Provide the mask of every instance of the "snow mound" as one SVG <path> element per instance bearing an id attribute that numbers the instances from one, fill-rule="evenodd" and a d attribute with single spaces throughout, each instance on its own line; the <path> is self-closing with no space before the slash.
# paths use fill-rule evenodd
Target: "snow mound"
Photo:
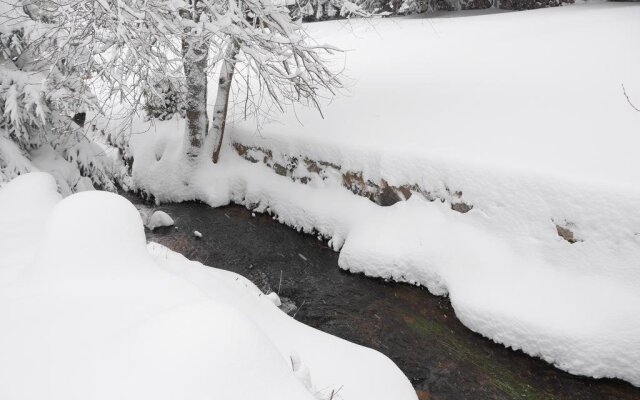
<path id="1" fill-rule="evenodd" d="M 131 257 L 143 257 L 146 253 L 146 240 L 141 218 L 137 210 L 129 201 L 114 193 L 97 191 L 76 193 L 58 203 L 49 217 L 45 230 L 44 242 L 39 254 L 39 266 L 47 268 L 99 268 L 105 264 L 126 264 Z M 83 261 L 96 257 L 96 260 L 90 265 L 84 265 Z"/>
<path id="2" fill-rule="evenodd" d="M 150 217 L 147 225 L 148 229 L 153 230 L 160 227 L 166 227 L 174 225 L 174 221 L 166 212 L 162 211 L 155 211 Z"/>
<path id="3" fill-rule="evenodd" d="M 304 326 L 283 313 L 252 284 L 238 275 L 202 266 L 156 244 L 146 245 L 141 218 L 133 205 L 119 195 L 94 191 L 72 195 L 61 201 L 52 178 L 43 174 L 27 174 L 0 189 L 0 238 L 6 238 L 27 223 L 32 234 L 15 235 L 9 244 L 0 240 L 0 246 L 17 256 L 34 250 L 37 255 L 2 259 L 0 287 L 0 318 L 3 328 L 0 332 L 0 397 L 15 399 L 201 399 L 213 396 L 226 399 L 323 399 L 328 391 L 344 386 L 345 399 L 416 399 L 410 383 L 391 361 L 379 353 L 354 345 Z M 300 354 L 306 365 L 292 367 L 291 354 Z M 19 266 L 16 274 L 4 274 L 5 268 L 17 268 L 14 262 Z M 34 246 L 32 235 L 45 231 Z M 30 218 L 35 209 L 38 219 Z"/>

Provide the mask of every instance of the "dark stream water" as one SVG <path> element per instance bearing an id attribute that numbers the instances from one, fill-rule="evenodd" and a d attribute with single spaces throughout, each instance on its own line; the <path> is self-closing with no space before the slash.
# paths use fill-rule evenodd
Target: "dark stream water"
<path id="1" fill-rule="evenodd" d="M 422 288 L 354 275 L 340 270 L 337 264 L 338 254 L 313 236 L 301 234 L 274 221 L 268 215 L 255 215 L 240 206 L 230 206 L 214 209 L 199 203 L 165 204 L 157 208 L 169 213 L 176 222 L 176 227 L 147 232 L 147 237 L 204 264 L 237 272 L 247 277 L 265 291 L 279 291 L 281 297 L 290 299 L 298 307 L 290 312 L 298 320 L 323 331 L 378 350 L 391 358 L 410 379 L 422 399 L 640 399 L 640 389 L 619 380 L 581 378 L 561 371 L 542 361 L 503 347 L 465 328 L 457 319 L 447 298 L 434 296 Z M 144 201 L 134 197 L 128 197 L 140 207 Z M 204 236 L 199 239 L 192 234 L 195 229 Z"/>

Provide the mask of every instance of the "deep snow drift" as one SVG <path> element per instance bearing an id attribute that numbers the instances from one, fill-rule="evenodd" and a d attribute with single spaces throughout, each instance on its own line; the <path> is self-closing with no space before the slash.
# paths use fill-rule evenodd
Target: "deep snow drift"
<path id="1" fill-rule="evenodd" d="M 238 399 L 416 399 L 415 393 L 408 380 L 391 361 L 379 353 L 317 331 L 293 320 L 274 306 L 274 296 L 266 296 L 247 280 L 236 274 L 203 266 L 154 243 L 146 245 L 141 217 L 133 205 L 119 195 L 93 191 L 76 194 L 62 200 L 51 175 L 36 173 L 21 176 L 0 189 L 0 332 L 0 399 Z"/>
<path id="2" fill-rule="evenodd" d="M 640 386 L 640 189 L 639 139 L 640 115 L 630 108 L 621 91 L 624 82 L 631 96 L 640 99 L 640 4 L 593 3 L 538 11 L 430 19 L 416 18 L 310 24 L 317 38 L 353 50 L 346 53 L 347 71 L 352 79 L 349 96 L 338 98 L 326 108 L 323 121 L 311 110 L 299 109 L 255 131 L 255 121 L 235 124 L 229 131 L 232 141 L 268 149 L 276 161 L 287 155 L 332 163 L 347 171 L 361 171 L 365 179 L 384 179 L 392 185 L 416 184 L 443 201 L 430 202 L 417 195 L 390 207 L 381 207 L 344 189 L 340 176 L 312 176 L 305 186 L 239 157 L 228 142 L 219 165 L 213 167 L 207 159 L 194 172 L 183 163 L 183 120 L 158 123 L 153 133 L 134 137 L 134 184 L 153 193 L 160 202 L 199 199 L 216 206 L 235 201 L 259 211 L 270 211 L 283 223 L 328 238 L 335 249 L 341 249 L 340 267 L 371 275 L 424 285 L 436 294 L 449 294 L 458 317 L 470 328 L 494 340 L 542 358 L 569 372 L 597 377 L 619 377 Z M 450 193 L 457 193 L 474 208 L 464 215 L 449 209 Z M 558 229 L 572 230 L 573 245 L 558 235 Z"/>

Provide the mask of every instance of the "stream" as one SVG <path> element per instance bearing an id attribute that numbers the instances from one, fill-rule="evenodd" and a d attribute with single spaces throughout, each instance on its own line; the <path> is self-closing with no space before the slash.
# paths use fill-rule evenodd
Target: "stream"
<path id="1" fill-rule="evenodd" d="M 506 348 L 467 329 L 456 318 L 448 298 L 431 295 L 426 289 L 345 272 L 338 267 L 338 254 L 329 248 L 325 242 L 282 225 L 267 215 L 254 215 L 247 209 L 234 205 L 214 209 L 204 204 L 193 202 L 155 206 L 128 194 L 129 199 L 139 208 L 159 209 L 169 213 L 176 223 L 175 227 L 157 229 L 153 232 L 146 231 L 148 240 L 157 242 L 207 265 L 236 272 L 247 277 L 265 292 L 274 291 L 283 299 L 288 313 L 303 323 L 348 340 L 380 351 L 392 359 L 412 382 L 421 400 L 428 399 L 640 399 L 640 389 L 620 380 L 583 378 L 561 371 L 543 361 Z M 196 230 L 202 233 L 202 238 L 196 238 L 192 233 Z"/>

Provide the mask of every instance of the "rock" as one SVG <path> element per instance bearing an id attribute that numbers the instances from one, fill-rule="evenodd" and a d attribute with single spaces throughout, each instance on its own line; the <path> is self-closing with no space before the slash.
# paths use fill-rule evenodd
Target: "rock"
<path id="1" fill-rule="evenodd" d="M 451 205 L 451 209 L 458 212 L 462 213 L 466 213 L 470 211 L 473 207 L 473 206 L 463 202 L 459 202 L 461 203 L 452 203 Z"/>
<path id="2" fill-rule="evenodd" d="M 383 180 L 384 186 L 379 191 L 378 195 L 374 197 L 374 201 L 378 204 L 382 206 L 390 206 L 402 200 L 399 194 L 390 186 Z"/>
<path id="3" fill-rule="evenodd" d="M 568 227 L 564 227 L 557 224 L 556 225 L 556 230 L 558 235 L 568 242 L 572 244 L 578 242 L 579 240 L 575 237 L 574 232 L 569 229 Z"/>
<path id="4" fill-rule="evenodd" d="M 174 221 L 166 212 L 160 211 L 155 211 L 148 220 L 147 225 L 148 229 L 153 230 L 157 229 L 155 228 L 170 226 L 174 225 Z"/>

